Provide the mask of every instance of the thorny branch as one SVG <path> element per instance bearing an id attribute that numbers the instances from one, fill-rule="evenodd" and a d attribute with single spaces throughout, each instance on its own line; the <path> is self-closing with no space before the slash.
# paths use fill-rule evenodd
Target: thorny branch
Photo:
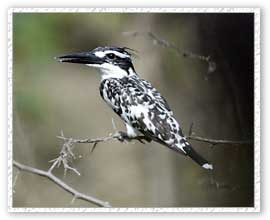
<path id="1" fill-rule="evenodd" d="M 149 141 L 148 137 L 142 136 L 132 137 L 128 137 L 126 133 L 121 131 L 114 131 L 116 132 L 105 137 L 97 138 L 76 139 L 69 137 L 65 137 L 62 131 L 61 135 L 56 137 L 58 138 L 62 140 L 63 140 L 63 144 L 60 155 L 59 157 L 53 160 L 54 161 L 58 161 L 58 168 L 61 164 L 63 164 L 65 171 L 65 172 L 69 169 L 79 174 L 79 172 L 74 168 L 69 165 L 75 157 L 73 152 L 72 151 L 74 144 L 92 144 L 93 146 L 91 150 L 91 154 L 92 153 L 98 144 L 102 142 L 106 142 L 114 140 L 122 142 L 136 140 L 142 142 L 140 143 L 145 143 L 144 141 L 150 142 Z M 231 140 L 215 139 L 206 138 L 194 135 L 194 133 L 192 130 L 193 123 L 190 128 L 189 134 L 186 139 L 194 140 L 207 143 L 211 145 L 212 146 L 220 144 L 235 145 L 243 145 L 252 144 L 252 140 L 235 141 Z M 69 159 L 58 158 L 62 155 L 66 155 L 64 156 Z"/>
<path id="2" fill-rule="evenodd" d="M 175 44 L 164 39 L 163 39 L 156 34 L 155 34 L 152 32 L 144 32 L 133 31 L 129 32 L 123 32 L 124 35 L 129 36 L 135 37 L 142 36 L 148 36 L 152 41 L 154 45 L 157 45 L 174 50 L 178 56 L 188 58 L 197 59 L 208 63 L 208 68 L 207 75 L 213 73 L 216 69 L 216 62 L 213 61 L 210 56 L 206 56 L 197 54 L 186 50 L 181 49 L 175 45 Z"/>
<path id="3" fill-rule="evenodd" d="M 111 207 L 110 204 L 94 197 L 86 195 L 76 190 L 67 184 L 59 178 L 52 173 L 52 172 L 55 167 L 59 163 L 56 159 L 48 171 L 41 170 L 36 168 L 25 165 L 18 162 L 14 160 L 13 163 L 14 166 L 20 170 L 28 172 L 39 175 L 45 177 L 54 182 L 62 188 L 73 195 L 74 196 L 72 201 L 75 199 L 79 199 L 87 201 L 96 205 L 100 207 Z"/>

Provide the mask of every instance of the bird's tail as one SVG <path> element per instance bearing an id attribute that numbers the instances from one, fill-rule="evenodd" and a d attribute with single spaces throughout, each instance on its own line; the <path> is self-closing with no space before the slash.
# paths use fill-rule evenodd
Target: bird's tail
<path id="1" fill-rule="evenodd" d="M 213 165 L 211 164 L 205 159 L 195 151 L 192 147 L 187 141 L 185 138 L 182 138 L 176 146 L 180 151 L 180 148 L 183 153 L 188 156 L 194 161 L 198 164 L 205 169 L 213 169 Z"/>

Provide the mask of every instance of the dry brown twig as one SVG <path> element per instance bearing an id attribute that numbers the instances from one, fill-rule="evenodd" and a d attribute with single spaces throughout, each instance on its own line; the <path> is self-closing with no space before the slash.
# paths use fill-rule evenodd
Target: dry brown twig
<path id="1" fill-rule="evenodd" d="M 215 71 L 217 66 L 215 61 L 213 61 L 211 57 L 198 54 L 182 49 L 178 47 L 173 43 L 166 40 L 162 38 L 156 34 L 152 32 L 145 32 L 131 31 L 129 32 L 123 32 L 123 35 L 127 36 L 136 37 L 141 36 L 145 36 L 149 37 L 152 41 L 154 45 L 158 45 L 172 50 L 175 51 L 178 56 L 186 58 L 197 59 L 207 63 L 208 65 L 207 75 L 211 74 L 212 73 Z M 206 77 L 207 80 L 207 76 Z"/>
<path id="2" fill-rule="evenodd" d="M 65 190 L 73 195 L 73 197 L 72 201 L 74 201 L 74 199 L 79 199 L 87 201 L 96 205 L 100 207 L 111 207 L 111 205 L 107 202 L 105 202 L 101 200 L 91 196 L 89 196 L 78 191 L 73 188 L 67 184 L 62 180 L 56 176 L 52 173 L 53 169 L 57 166 L 58 162 L 59 161 L 54 161 L 54 162 L 48 171 L 41 170 L 36 168 L 25 165 L 18 162 L 14 160 L 12 165 L 20 170 L 28 172 L 42 176 L 47 178 L 55 183 Z"/>
<path id="3" fill-rule="evenodd" d="M 189 135 L 185 137 L 188 139 L 203 142 L 210 144 L 212 146 L 219 144 L 234 145 L 244 145 L 251 144 L 254 143 L 250 140 L 243 140 L 239 141 L 231 140 L 219 139 L 215 139 L 207 138 L 195 135 L 195 132 L 193 130 L 193 123 L 191 123 L 188 134 Z"/>

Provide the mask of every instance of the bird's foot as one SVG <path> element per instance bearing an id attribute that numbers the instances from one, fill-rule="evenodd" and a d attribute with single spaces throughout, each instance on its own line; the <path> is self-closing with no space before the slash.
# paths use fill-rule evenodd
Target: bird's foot
<path id="1" fill-rule="evenodd" d="M 129 136 L 128 136 L 126 132 L 120 131 L 117 132 L 118 136 L 117 138 L 120 142 L 129 141 L 131 140 Z"/>
<path id="2" fill-rule="evenodd" d="M 122 131 L 118 131 L 118 135 L 117 139 L 121 142 L 127 141 L 130 142 L 132 140 L 137 140 L 142 143 L 144 144 L 145 142 L 143 141 L 151 142 L 151 139 L 145 136 L 140 136 L 132 137 L 128 136 L 128 134 L 127 133 Z"/>

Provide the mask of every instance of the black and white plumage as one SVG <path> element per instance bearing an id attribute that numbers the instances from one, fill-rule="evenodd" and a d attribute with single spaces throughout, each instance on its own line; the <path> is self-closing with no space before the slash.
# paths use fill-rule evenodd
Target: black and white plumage
<path id="1" fill-rule="evenodd" d="M 166 146 L 175 151 L 188 156 L 205 169 L 213 169 L 213 166 L 210 164 L 193 149 L 186 139 L 182 132 L 179 124 L 175 118 L 167 102 L 157 90 L 147 81 L 139 77 L 132 64 L 131 55 L 126 48 L 114 47 L 99 47 L 89 52 L 72 54 L 57 57 L 60 62 L 80 63 L 100 69 L 102 76 L 100 87 L 100 94 L 104 100 L 125 122 L 127 130 L 128 137 L 135 137 L 142 134 L 149 140 L 153 140 Z"/>

